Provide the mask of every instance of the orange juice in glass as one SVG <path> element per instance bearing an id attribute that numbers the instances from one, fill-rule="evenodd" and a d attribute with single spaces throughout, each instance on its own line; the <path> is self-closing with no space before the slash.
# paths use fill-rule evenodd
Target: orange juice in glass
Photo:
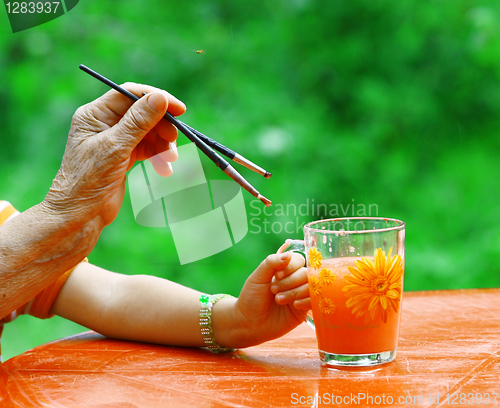
<path id="1" fill-rule="evenodd" d="M 317 221 L 307 224 L 304 228 L 304 241 L 287 241 L 286 250 L 294 250 L 304 252 L 306 256 L 313 318 L 308 322 L 315 328 L 320 358 L 323 364 L 329 366 L 369 366 L 387 363 L 393 360 L 396 356 L 403 288 L 405 223 L 399 220 L 383 218 L 344 218 Z"/>

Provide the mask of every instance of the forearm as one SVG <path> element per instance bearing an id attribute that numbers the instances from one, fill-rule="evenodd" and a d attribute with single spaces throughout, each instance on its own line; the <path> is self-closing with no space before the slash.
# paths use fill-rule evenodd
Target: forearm
<path id="1" fill-rule="evenodd" d="M 0 226 L 0 318 L 27 302 L 66 271 L 72 268 L 88 255 L 94 246 L 102 228 L 98 220 L 85 221 L 71 219 L 71 215 L 63 215 L 53 212 L 42 203 L 22 213 L 8 222 Z"/>
<path id="2" fill-rule="evenodd" d="M 80 264 L 68 279 L 55 302 L 52 312 L 98 332 L 108 337 L 167 345 L 195 347 L 201 347 L 205 345 L 202 338 L 199 320 L 200 305 L 199 298 L 202 293 L 170 281 L 155 277 L 142 275 L 129 276 L 113 273 L 89 264 Z M 216 339 L 222 346 L 235 348 L 245 346 L 236 336 L 242 331 L 234 313 L 236 299 L 222 299 L 213 306 L 212 320 Z"/>
<path id="3" fill-rule="evenodd" d="M 142 275 L 127 276 L 111 272 L 88 263 L 81 263 L 73 271 L 62 288 L 53 305 L 51 312 L 94 330 L 108 337 L 168 345 L 201 347 L 205 345 L 201 334 L 200 319 L 200 292 L 157 277 Z M 220 300 L 212 307 L 212 327 L 216 341 L 223 347 L 240 348 L 256 345 L 283 335 L 304 321 L 309 306 L 305 303 L 299 310 L 293 306 L 294 301 L 308 300 L 309 290 L 303 256 L 296 255 L 295 260 L 289 261 L 293 254 L 279 256 L 275 254 L 266 258 L 248 278 L 238 299 L 226 298 Z M 272 280 L 278 270 L 281 275 L 279 280 Z M 275 300 L 273 293 L 279 294 Z"/>
<path id="4" fill-rule="evenodd" d="M 143 275 L 131 276 L 118 275 L 112 289 L 104 299 L 100 299 L 92 304 L 95 308 L 102 304 L 102 320 L 93 319 L 88 313 L 85 326 L 93 329 L 108 337 L 168 345 L 195 347 L 203 346 L 199 322 L 199 316 L 200 304 L 198 299 L 201 293 L 169 281 L 155 277 Z"/>
<path id="5" fill-rule="evenodd" d="M 167 280 L 151 276 L 141 275 L 126 278 L 130 281 L 125 284 L 128 288 L 122 292 L 130 294 L 117 300 L 114 310 L 110 311 L 106 320 L 102 322 L 99 332 L 109 337 L 167 345 L 191 347 L 205 347 L 201 333 L 200 318 L 201 304 L 199 298 L 202 293 Z M 240 348 L 252 345 L 246 342 L 242 334 L 245 330 L 235 312 L 237 299 L 231 298 L 225 298 L 218 301 L 212 308 L 212 327 L 216 341 L 223 347 Z"/>

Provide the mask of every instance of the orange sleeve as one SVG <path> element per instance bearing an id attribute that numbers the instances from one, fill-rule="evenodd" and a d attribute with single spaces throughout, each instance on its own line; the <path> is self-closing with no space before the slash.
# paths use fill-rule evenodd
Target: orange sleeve
<path id="1" fill-rule="evenodd" d="M 68 271 L 59 277 L 56 281 L 46 288 L 36 296 L 33 300 L 30 308 L 29 309 L 29 315 L 42 319 L 46 319 L 54 316 L 54 314 L 50 314 L 50 310 L 62 287 L 74 269 L 74 268 Z M 87 257 L 81 262 L 88 262 Z"/>
<path id="2" fill-rule="evenodd" d="M 0 225 L 4 223 L 10 218 L 16 215 L 20 213 L 10 204 L 10 203 L 6 201 L 0 200 Z"/>

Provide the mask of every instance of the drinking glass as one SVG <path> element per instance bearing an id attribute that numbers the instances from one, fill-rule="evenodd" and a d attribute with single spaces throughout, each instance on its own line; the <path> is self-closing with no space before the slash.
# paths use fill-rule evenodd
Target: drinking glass
<path id="1" fill-rule="evenodd" d="M 288 240 L 279 252 L 290 251 L 304 252 L 306 259 L 313 318 L 308 317 L 308 323 L 315 329 L 320 358 L 324 366 L 370 366 L 388 363 L 396 357 L 404 279 L 404 260 L 405 222 L 395 219 L 368 217 L 354 217 L 319 220 L 304 225 L 304 240 Z"/>

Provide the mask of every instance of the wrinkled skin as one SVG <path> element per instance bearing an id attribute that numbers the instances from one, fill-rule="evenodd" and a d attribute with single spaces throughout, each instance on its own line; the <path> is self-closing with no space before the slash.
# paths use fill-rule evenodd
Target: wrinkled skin
<path id="1" fill-rule="evenodd" d="M 135 103 L 126 97 L 113 90 L 94 101 L 79 108 L 73 117 L 65 152 L 60 169 L 44 202 L 47 207 L 60 213 L 70 213 L 74 216 L 97 222 L 101 228 L 111 223 L 116 217 L 124 197 L 126 173 L 137 160 L 151 159 L 155 170 L 161 175 L 168 176 L 171 172 L 171 168 L 166 161 L 161 159 L 169 149 L 171 142 L 175 142 L 177 135 L 177 129 L 165 120 L 161 120 L 167 110 L 175 116 L 185 113 L 185 105 L 167 92 L 149 86 L 130 83 L 122 86 L 140 97 L 144 91 L 148 94 Z M 167 154 L 171 161 L 176 160 L 176 149 Z"/>

